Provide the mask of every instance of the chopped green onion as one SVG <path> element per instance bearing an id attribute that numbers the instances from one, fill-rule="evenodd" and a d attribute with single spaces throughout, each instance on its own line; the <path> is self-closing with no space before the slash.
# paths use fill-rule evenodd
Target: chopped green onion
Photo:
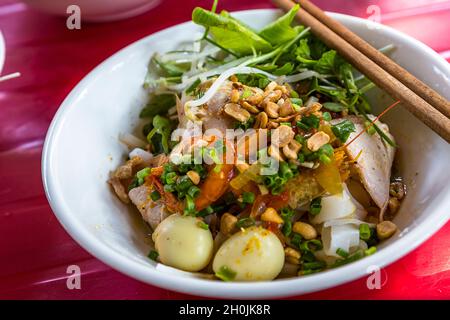
<path id="1" fill-rule="evenodd" d="M 375 253 L 376 253 L 377 249 L 375 246 L 373 246 L 364 251 L 364 254 L 367 256 L 371 255 Z"/>
<path id="2" fill-rule="evenodd" d="M 209 225 L 205 223 L 206 222 L 200 220 L 199 222 L 198 220 L 197 226 L 203 229 L 207 230 L 209 229 Z"/>
<path id="3" fill-rule="evenodd" d="M 362 250 L 358 250 L 360 251 L 357 251 L 351 255 L 344 259 L 340 259 L 335 262 L 332 266 L 334 269 L 334 267 L 338 267 L 344 265 L 358 260 L 364 257 L 364 252 L 363 254 Z"/>
<path id="4" fill-rule="evenodd" d="M 359 229 L 360 238 L 361 240 L 368 241 L 370 239 L 371 235 L 371 233 L 370 228 L 368 224 L 360 224 Z"/>
<path id="5" fill-rule="evenodd" d="M 327 156 L 323 154 L 319 155 L 319 157 L 320 162 L 321 162 L 325 164 L 330 164 L 332 162 L 330 158 Z"/>
<path id="6" fill-rule="evenodd" d="M 312 200 L 310 206 L 310 212 L 312 215 L 316 215 L 320 213 L 322 207 L 321 204 L 321 197 L 319 197 Z"/>
<path id="7" fill-rule="evenodd" d="M 250 88 L 246 87 L 241 96 L 242 99 L 245 99 L 249 98 L 252 94 L 252 90 L 251 92 Z"/>
<path id="8" fill-rule="evenodd" d="M 254 202 L 255 198 L 255 196 L 253 192 L 243 192 L 242 197 L 243 204 L 244 203 L 248 203 L 250 204 Z"/>
<path id="9" fill-rule="evenodd" d="M 189 189 L 193 184 L 191 179 L 186 175 L 184 175 L 179 178 L 177 182 L 176 189 L 180 192 L 187 192 Z"/>
<path id="10" fill-rule="evenodd" d="M 199 188 L 196 186 L 192 186 L 188 189 L 187 193 L 190 197 L 195 198 L 200 194 L 200 188 Z"/>
<path id="11" fill-rule="evenodd" d="M 164 191 L 167 192 L 174 192 L 175 190 L 175 185 L 171 185 L 168 184 L 164 185 Z"/>
<path id="12" fill-rule="evenodd" d="M 291 244 L 298 248 L 300 248 L 300 245 L 303 239 L 303 238 L 300 234 L 296 233 L 294 233 L 291 240 Z"/>
<path id="13" fill-rule="evenodd" d="M 166 184 L 172 185 L 170 184 L 175 184 L 178 176 L 177 175 L 175 172 L 170 172 L 166 174 L 165 177 Z"/>
<path id="14" fill-rule="evenodd" d="M 213 213 L 214 211 L 213 207 L 211 206 L 209 206 L 199 212 L 197 215 L 197 216 L 204 217 Z"/>
<path id="15" fill-rule="evenodd" d="M 155 190 L 151 192 L 150 195 L 151 200 L 156 201 L 160 199 L 161 197 L 160 193 L 157 191 Z"/>
<path id="16" fill-rule="evenodd" d="M 292 178 L 294 175 L 292 171 L 289 167 L 289 165 L 285 162 L 281 162 L 280 165 L 280 176 L 285 179 L 287 180 Z"/>
<path id="17" fill-rule="evenodd" d="M 225 265 L 221 267 L 218 272 L 215 273 L 215 276 L 224 281 L 231 281 L 235 278 L 237 274 L 235 271 Z"/>
<path id="18" fill-rule="evenodd" d="M 160 254 L 156 251 L 154 250 L 151 250 L 148 255 L 148 259 L 149 258 L 154 261 L 157 261 L 157 259 L 159 255 Z"/>
<path id="19" fill-rule="evenodd" d="M 347 258 L 349 255 L 349 253 L 341 248 L 339 248 L 336 250 L 336 254 L 337 254 L 343 258 Z"/>
<path id="20" fill-rule="evenodd" d="M 326 266 L 325 262 L 321 261 L 317 261 L 313 262 L 309 262 L 303 263 L 303 269 L 309 270 L 320 269 L 325 267 Z"/>
<path id="21" fill-rule="evenodd" d="M 184 215 L 191 215 L 195 213 L 195 204 L 192 197 L 186 194 L 185 203 Z"/>
<path id="22" fill-rule="evenodd" d="M 323 245 L 321 241 L 317 239 L 315 239 L 311 240 L 305 241 L 300 244 L 299 249 L 303 252 L 314 252 L 323 248 Z"/>
<path id="23" fill-rule="evenodd" d="M 245 217 L 247 218 L 242 218 L 236 223 L 236 227 L 239 228 L 247 228 L 253 226 L 255 224 L 255 220 L 251 217 Z"/>
<path id="24" fill-rule="evenodd" d="M 145 168 L 141 170 L 136 173 L 137 178 L 140 179 L 144 179 L 149 175 L 151 170 L 149 169 L 151 168 Z"/>

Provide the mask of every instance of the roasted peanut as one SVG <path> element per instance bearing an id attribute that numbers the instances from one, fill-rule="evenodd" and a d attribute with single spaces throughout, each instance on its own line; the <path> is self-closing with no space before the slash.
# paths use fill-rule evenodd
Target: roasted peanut
<path id="1" fill-rule="evenodd" d="M 245 122 L 251 117 L 250 113 L 246 110 L 242 108 L 237 104 L 233 103 L 229 103 L 225 105 L 224 109 L 225 113 L 232 117 L 240 122 Z"/>
<path id="2" fill-rule="evenodd" d="M 269 208 L 266 209 L 261 216 L 261 220 L 263 221 L 276 223 L 277 224 L 281 224 L 284 222 L 283 219 L 282 219 L 274 208 L 269 207 Z"/>
<path id="3" fill-rule="evenodd" d="M 295 111 L 291 102 L 288 98 L 281 106 L 279 110 L 279 114 L 281 117 L 285 117 L 290 115 L 294 113 Z"/>
<path id="4" fill-rule="evenodd" d="M 316 133 L 307 140 L 307 145 L 308 149 L 314 152 L 320 149 L 320 147 L 321 147 L 326 144 L 330 141 L 330 137 L 325 133 L 321 131 L 320 131 Z"/>
<path id="5" fill-rule="evenodd" d="M 270 145 L 268 149 L 268 154 L 273 158 L 279 161 L 284 161 L 283 157 L 282 156 L 278 147 L 273 145 Z"/>
<path id="6" fill-rule="evenodd" d="M 244 100 L 241 104 L 241 105 L 243 108 L 251 113 L 257 114 L 258 112 L 259 114 L 259 109 L 253 105 L 252 105 L 249 103 L 245 101 Z"/>
<path id="7" fill-rule="evenodd" d="M 397 182 L 392 182 L 390 185 L 390 190 L 389 188 L 390 195 L 398 199 L 399 200 L 403 199 L 403 198 L 405 194 L 405 190 L 404 186 L 402 182 L 396 181 Z"/>
<path id="8" fill-rule="evenodd" d="M 240 94 L 238 90 L 236 89 L 232 89 L 230 99 L 231 103 L 238 103 L 238 102 L 240 98 Z"/>
<path id="9" fill-rule="evenodd" d="M 376 227 L 377 235 L 380 240 L 386 239 L 390 237 L 396 232 L 397 228 L 397 227 L 393 222 L 389 221 L 384 221 L 376 225 Z"/>
<path id="10" fill-rule="evenodd" d="M 389 211 L 391 214 L 395 214 L 397 212 L 400 205 L 400 203 L 398 199 L 394 197 L 390 197 L 390 198 L 388 203 Z"/>
<path id="11" fill-rule="evenodd" d="M 300 143 L 295 140 L 292 140 L 289 144 L 283 147 L 283 154 L 289 159 L 296 160 L 298 157 L 298 153 L 302 146 Z"/>
<path id="12" fill-rule="evenodd" d="M 285 257 L 287 261 L 293 264 L 299 264 L 300 262 L 301 255 L 300 252 L 290 247 L 286 247 L 285 250 Z"/>
<path id="13" fill-rule="evenodd" d="M 273 102 L 269 102 L 271 101 L 267 102 L 265 107 L 264 109 L 267 115 L 271 118 L 277 118 L 279 117 L 279 113 L 278 112 L 280 108 L 280 106 Z"/>
<path id="14" fill-rule="evenodd" d="M 200 175 L 195 171 L 191 170 L 186 173 L 186 174 L 192 182 L 193 184 L 197 185 L 200 181 Z"/>
<path id="15" fill-rule="evenodd" d="M 284 125 L 280 125 L 279 127 L 272 132 L 271 141 L 272 139 L 272 144 L 274 144 L 280 147 L 283 147 L 290 143 L 293 139 L 295 135 L 294 131 L 293 130 L 290 126 Z"/>
<path id="16" fill-rule="evenodd" d="M 311 225 L 310 224 L 298 221 L 294 223 L 293 227 L 293 231 L 299 234 L 306 240 L 310 240 L 316 238 L 318 234 L 317 233 L 316 229 Z"/>
<path id="17" fill-rule="evenodd" d="M 224 213 L 221 218 L 220 225 L 220 231 L 225 235 L 227 235 L 231 233 L 235 227 L 238 220 L 235 216 L 229 213 Z"/>
<path id="18" fill-rule="evenodd" d="M 261 112 L 256 116 L 255 121 L 254 127 L 255 129 L 259 129 L 259 128 L 263 129 L 267 128 L 268 121 L 268 117 L 266 113 L 265 112 Z"/>

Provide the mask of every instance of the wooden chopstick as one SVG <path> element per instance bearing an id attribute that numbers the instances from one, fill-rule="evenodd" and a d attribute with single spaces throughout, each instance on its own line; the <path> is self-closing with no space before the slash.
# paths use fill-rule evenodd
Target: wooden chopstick
<path id="1" fill-rule="evenodd" d="M 392 60 L 347 28 L 342 24 L 336 20 L 325 14 L 326 13 L 308 0 L 295 0 L 303 9 L 320 21 L 337 34 L 389 73 L 396 78 L 435 108 L 448 117 L 450 117 L 450 102 L 448 101 L 438 93 Z"/>
<path id="2" fill-rule="evenodd" d="M 337 34 L 303 8 L 301 8 L 296 16 L 297 21 L 303 25 L 310 27 L 312 32 L 327 45 L 335 50 L 378 86 L 389 94 L 393 98 L 401 101 L 404 106 L 415 116 L 439 135 L 445 140 L 450 143 L 450 119 L 444 115 L 401 82 Z M 290 0 L 272 0 L 276 5 L 285 11 L 290 10 L 295 4 Z"/>

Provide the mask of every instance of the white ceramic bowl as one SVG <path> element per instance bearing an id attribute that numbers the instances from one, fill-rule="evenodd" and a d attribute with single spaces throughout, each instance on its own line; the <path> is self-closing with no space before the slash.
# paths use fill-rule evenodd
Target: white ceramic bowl
<path id="1" fill-rule="evenodd" d="M 118 132 L 130 132 L 136 126 L 139 112 L 146 98 L 142 85 L 150 55 L 156 50 L 163 52 L 174 48 L 177 42 L 192 38 L 193 32 L 199 32 L 200 28 L 188 22 L 151 35 L 123 49 L 102 63 L 79 83 L 64 101 L 53 120 L 45 142 L 42 167 L 44 184 L 49 201 L 57 217 L 64 227 L 78 243 L 93 255 L 112 267 L 132 277 L 147 283 L 173 290 L 197 295 L 233 298 L 265 298 L 286 296 L 310 292 L 338 285 L 365 275 L 368 267 L 374 265 L 381 267 L 393 262 L 414 249 L 434 233 L 450 218 L 450 171 L 448 165 L 450 146 L 401 107 L 397 107 L 383 118 L 389 125 L 400 146 L 399 155 L 399 166 L 408 186 L 408 194 L 395 221 L 402 231 L 381 246 L 380 250 L 374 255 L 343 267 L 309 276 L 265 282 L 245 283 L 229 283 L 200 279 L 191 274 L 155 263 L 146 257 L 150 247 L 147 234 L 149 230 L 144 226 L 137 212 L 123 205 L 111 191 L 106 182 L 108 175 L 124 158 L 126 151 L 118 141 Z M 338 14 L 331 15 L 377 47 L 393 43 L 398 47 L 391 57 L 445 96 L 450 99 L 450 65 L 436 53 L 420 42 L 388 27 L 369 28 L 366 20 Z M 276 18 L 278 12 L 274 10 L 255 10 L 235 13 L 236 17 L 241 18 L 253 27 L 259 28 Z M 392 100 L 383 93 L 373 92 L 372 99 L 376 98 L 375 108 L 379 110 L 389 105 Z"/>
<path id="2" fill-rule="evenodd" d="M 69 16 L 66 12 L 69 5 L 76 5 L 80 6 L 81 16 L 82 21 L 91 21 L 96 22 L 113 21 L 128 18 L 145 12 L 153 7 L 161 1 L 159 0 L 56 0 L 23 0 L 32 7 L 47 13 L 58 15 Z"/>

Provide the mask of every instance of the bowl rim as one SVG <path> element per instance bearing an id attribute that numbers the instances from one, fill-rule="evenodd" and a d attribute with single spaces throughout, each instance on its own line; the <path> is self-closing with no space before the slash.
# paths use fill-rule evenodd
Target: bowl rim
<path id="1" fill-rule="evenodd" d="M 42 155 L 42 176 L 45 193 L 53 212 L 64 228 L 78 244 L 95 257 L 114 269 L 142 282 L 178 292 L 207 297 L 230 298 L 277 298 L 309 293 L 336 286 L 368 275 L 373 265 L 382 268 L 401 258 L 412 251 L 439 230 L 450 219 L 450 214 L 444 214 L 450 211 L 450 199 L 435 205 L 437 211 L 443 213 L 427 219 L 393 243 L 388 245 L 378 253 L 339 268 L 333 269 L 309 276 L 280 279 L 268 282 L 224 282 L 186 277 L 162 272 L 122 255 L 100 241 L 76 220 L 64 200 L 64 196 L 57 187 L 56 179 L 51 175 L 54 160 L 53 156 L 54 152 L 53 143 L 62 127 L 65 116 L 71 104 L 82 92 L 86 84 L 94 80 L 105 64 L 118 59 L 125 50 L 130 50 L 154 35 L 172 31 L 176 27 L 193 23 L 189 21 L 162 30 L 144 37 L 128 45 L 106 59 L 92 70 L 75 86 L 64 100 L 52 120 L 45 139 Z M 347 15 L 329 12 L 331 16 L 342 22 L 371 24 L 379 27 L 379 31 L 392 34 L 403 39 L 431 56 L 434 62 L 448 74 L 450 74 L 450 65 L 437 53 L 421 42 L 393 28 L 360 18 Z M 277 12 L 277 9 L 236 10 L 233 14 L 259 14 L 270 11 Z"/>
<path id="2" fill-rule="evenodd" d="M 6 50 L 5 42 L 1 29 L 0 30 L 0 76 L 2 73 L 3 67 L 5 62 Z"/>

